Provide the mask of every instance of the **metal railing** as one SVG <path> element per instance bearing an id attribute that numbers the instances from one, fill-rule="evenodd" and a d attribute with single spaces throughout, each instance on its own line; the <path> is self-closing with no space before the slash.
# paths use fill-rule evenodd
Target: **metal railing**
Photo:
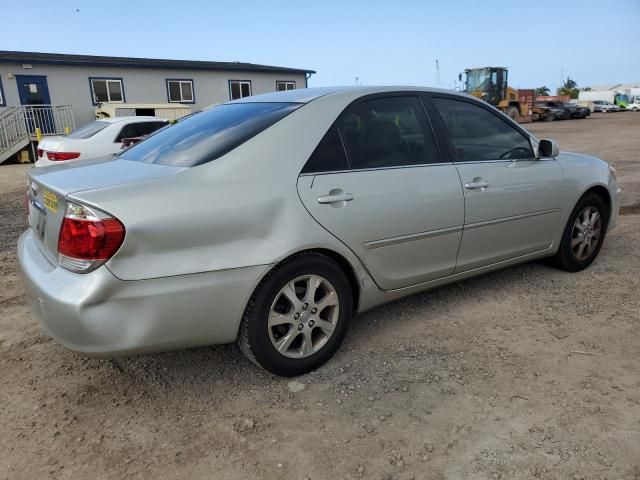
<path id="1" fill-rule="evenodd" d="M 20 107 L 11 107 L 0 113 L 0 161 L 4 161 L 3 154 L 12 150 L 18 145 L 25 144 L 29 142 L 29 135 L 24 120 L 24 110 Z"/>
<path id="2" fill-rule="evenodd" d="M 67 133 L 75 129 L 75 123 L 71 105 L 51 106 L 53 105 L 32 105 L 20 107 L 24 110 L 25 125 L 29 133 L 33 138 L 36 134 L 36 128 L 39 128 L 42 135 L 59 135 Z"/>
<path id="3" fill-rule="evenodd" d="M 0 163 L 15 153 L 16 149 L 22 148 L 31 141 L 36 140 L 38 131 L 42 136 L 59 135 L 64 134 L 75 129 L 75 123 L 71 105 L 58 106 L 46 105 L 31 105 L 29 106 L 10 107 L 0 112 Z"/>

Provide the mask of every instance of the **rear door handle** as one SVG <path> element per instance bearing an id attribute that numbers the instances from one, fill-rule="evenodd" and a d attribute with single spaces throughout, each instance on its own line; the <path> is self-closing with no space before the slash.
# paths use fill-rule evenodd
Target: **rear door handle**
<path id="1" fill-rule="evenodd" d="M 480 189 L 484 190 L 485 188 L 489 187 L 489 183 L 485 181 L 478 177 L 475 177 L 472 182 L 465 183 L 465 189 Z"/>
<path id="2" fill-rule="evenodd" d="M 332 189 L 328 195 L 318 197 L 318 203 L 323 204 L 331 204 L 335 206 L 342 206 L 348 202 L 352 201 L 355 197 L 350 193 L 346 193 L 341 189 Z"/>

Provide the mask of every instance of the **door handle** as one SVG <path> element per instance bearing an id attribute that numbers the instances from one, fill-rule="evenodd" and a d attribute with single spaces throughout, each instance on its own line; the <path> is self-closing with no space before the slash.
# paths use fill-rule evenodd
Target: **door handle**
<path id="1" fill-rule="evenodd" d="M 343 206 L 347 202 L 352 201 L 355 197 L 350 193 L 346 193 L 341 189 L 332 189 L 328 195 L 318 197 L 318 203 L 323 204 L 331 204 L 337 206 Z"/>
<path id="2" fill-rule="evenodd" d="M 489 183 L 485 181 L 481 178 L 479 177 L 475 177 L 472 182 L 465 183 L 464 187 L 471 190 L 474 189 L 479 189 L 483 190 L 488 187 L 489 187 Z"/>

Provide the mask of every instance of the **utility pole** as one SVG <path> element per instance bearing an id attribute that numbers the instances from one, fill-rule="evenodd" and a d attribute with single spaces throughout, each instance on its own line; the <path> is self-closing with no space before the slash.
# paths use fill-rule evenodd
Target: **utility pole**
<path id="1" fill-rule="evenodd" d="M 437 87 L 441 87 L 441 81 L 440 72 L 439 61 L 437 58 L 435 62 L 436 66 L 436 85 Z"/>

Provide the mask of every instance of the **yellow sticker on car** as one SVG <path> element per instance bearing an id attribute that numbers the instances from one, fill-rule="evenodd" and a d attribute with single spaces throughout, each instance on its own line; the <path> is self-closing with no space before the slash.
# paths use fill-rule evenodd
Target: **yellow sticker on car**
<path id="1" fill-rule="evenodd" d="M 58 209 L 58 200 L 56 195 L 52 192 L 45 190 L 43 193 L 44 202 L 46 209 L 53 213 L 56 213 Z"/>

